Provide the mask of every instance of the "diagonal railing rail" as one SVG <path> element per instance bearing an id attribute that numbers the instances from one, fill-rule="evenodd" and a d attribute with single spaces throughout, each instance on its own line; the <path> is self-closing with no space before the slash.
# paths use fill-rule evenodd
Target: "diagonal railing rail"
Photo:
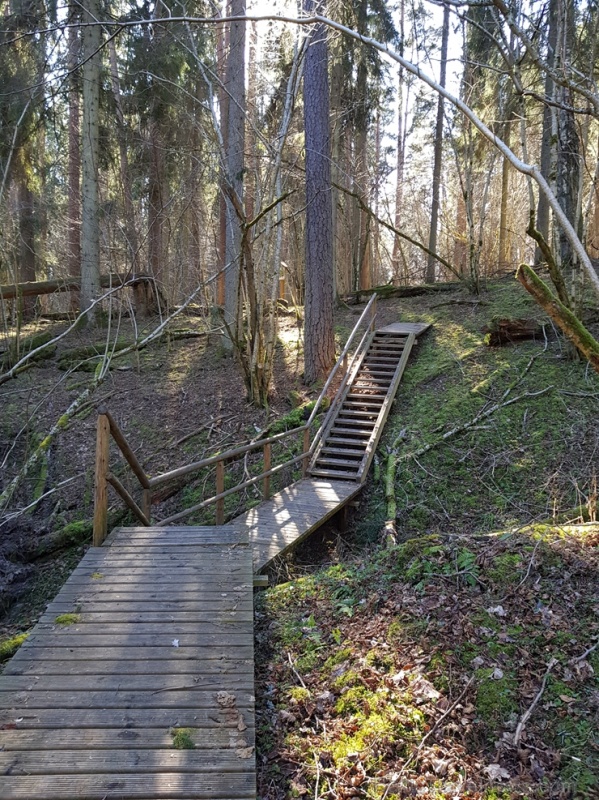
<path id="1" fill-rule="evenodd" d="M 165 526 L 179 521 L 210 506 L 215 505 L 217 526 L 225 522 L 225 498 L 261 482 L 263 501 L 270 497 L 271 479 L 285 469 L 301 462 L 304 477 L 312 456 L 329 421 L 336 412 L 341 397 L 354 367 L 368 343 L 375 327 L 376 315 L 376 294 L 373 294 L 353 329 L 338 359 L 322 389 L 305 424 L 261 440 L 250 443 L 180 467 L 153 477 L 146 474 L 111 414 L 106 409 L 98 408 L 95 477 L 93 545 L 100 546 L 107 535 L 108 521 L 108 485 L 112 487 L 143 526 Z M 162 520 L 153 522 L 151 510 L 157 488 L 180 478 L 193 475 L 208 467 L 216 467 L 216 494 Z M 260 474 L 244 480 L 232 487 L 225 489 L 226 465 L 262 449 L 263 468 Z M 110 438 L 115 441 L 141 488 L 142 500 L 140 506 L 110 468 Z M 272 445 L 295 436 L 302 436 L 301 453 L 272 467 Z M 323 421 L 312 438 L 311 431 L 316 417 L 333 382 L 342 373 L 341 381 Z M 360 331 L 365 325 L 365 329 L 351 356 L 351 352 Z"/>

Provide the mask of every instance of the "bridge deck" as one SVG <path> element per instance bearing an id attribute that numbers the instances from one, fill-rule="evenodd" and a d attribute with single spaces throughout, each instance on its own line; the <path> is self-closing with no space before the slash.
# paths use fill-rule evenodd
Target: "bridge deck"
<path id="1" fill-rule="evenodd" d="M 0 799 L 57 800 L 104 798 L 255 798 L 253 662 L 252 560 L 247 539 L 229 528 L 142 528 L 117 530 L 108 538 L 109 547 L 90 549 L 0 679 Z"/>
<path id="2" fill-rule="evenodd" d="M 359 492 L 361 487 L 355 483 L 317 479 L 304 479 L 293 484 L 275 495 L 270 499 L 232 521 L 231 525 L 248 536 L 253 552 L 254 570 L 258 572 L 268 565 L 274 558 L 290 549 L 306 537 L 347 504 L 349 500 Z"/>

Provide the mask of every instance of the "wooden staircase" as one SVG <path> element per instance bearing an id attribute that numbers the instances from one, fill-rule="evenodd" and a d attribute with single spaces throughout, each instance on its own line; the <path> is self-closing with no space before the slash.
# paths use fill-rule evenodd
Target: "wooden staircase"
<path id="1" fill-rule="evenodd" d="M 355 365 L 345 387 L 331 413 L 313 457 L 308 472 L 313 477 L 362 483 L 365 479 L 411 351 L 416 341 L 416 335 L 425 331 L 429 326 L 425 324 L 411 324 L 395 323 L 374 332 L 361 357 Z"/>

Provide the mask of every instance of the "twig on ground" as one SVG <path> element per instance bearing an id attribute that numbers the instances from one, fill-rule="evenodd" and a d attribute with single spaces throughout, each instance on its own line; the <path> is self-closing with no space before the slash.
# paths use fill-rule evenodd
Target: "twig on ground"
<path id="1" fill-rule="evenodd" d="M 294 674 L 301 684 L 304 689 L 307 688 L 305 683 L 301 676 L 295 667 L 291 652 L 288 652 L 288 660 L 291 668 Z"/>
<path id="2" fill-rule="evenodd" d="M 556 659 L 552 657 L 549 662 L 539 690 L 533 701 L 527 710 L 522 716 L 518 724 L 514 735 L 513 742 L 514 746 L 518 747 L 524 728 L 534 709 L 540 700 L 544 692 L 549 675 L 554 666 L 558 663 Z"/>
<path id="3" fill-rule="evenodd" d="M 449 707 L 434 724 L 430 730 L 425 734 L 412 754 L 403 765 L 396 779 L 388 785 L 381 799 L 386 800 L 392 785 L 398 781 L 406 771 L 418 758 L 421 750 L 426 742 L 436 731 L 444 720 L 452 713 L 455 708 L 461 701 L 468 691 L 474 680 L 474 676 L 471 676 L 464 687 L 462 691 Z"/>
<path id="4" fill-rule="evenodd" d="M 584 660 L 593 652 L 599 647 L 599 639 L 595 644 L 591 646 L 580 655 L 580 656 L 572 658 L 568 663 L 572 665 L 580 662 Z"/>

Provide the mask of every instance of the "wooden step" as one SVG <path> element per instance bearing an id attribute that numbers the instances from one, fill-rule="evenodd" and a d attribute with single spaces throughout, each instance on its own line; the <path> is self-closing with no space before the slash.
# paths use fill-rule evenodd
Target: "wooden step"
<path id="1" fill-rule="evenodd" d="M 342 415 L 345 417 L 370 418 L 377 418 L 379 413 L 375 410 L 367 411 L 369 410 L 354 410 L 350 408 L 345 408 L 345 402 L 339 412 L 340 417 Z"/>
<path id="2" fill-rule="evenodd" d="M 316 468 L 327 465 L 336 468 L 343 468 L 348 471 L 353 471 L 357 472 L 359 468 L 361 459 L 357 462 L 349 463 L 342 459 L 338 459 L 322 457 L 319 457 L 316 463 Z"/>
<path id="3" fill-rule="evenodd" d="M 372 433 L 372 431 L 361 430 L 334 426 L 331 430 L 331 435 L 340 435 L 359 436 L 360 438 L 364 438 L 369 439 Z"/>
<path id="4" fill-rule="evenodd" d="M 349 418 L 344 415 L 340 413 L 335 420 L 346 426 L 353 426 L 364 429 L 368 428 L 373 429 L 376 424 L 376 419 L 355 419 Z"/>
<path id="5" fill-rule="evenodd" d="M 329 469 L 320 469 L 316 467 L 310 470 L 310 475 L 317 477 L 344 479 L 347 480 L 355 480 L 358 474 L 345 471 Z"/>
<path id="6" fill-rule="evenodd" d="M 381 405 L 387 393 L 373 388 L 372 393 L 366 394 L 360 394 L 353 392 L 348 393 L 346 398 L 354 401 L 359 402 L 363 400 L 369 404 L 376 402 L 381 401 Z"/>
<path id="7" fill-rule="evenodd" d="M 329 435 L 326 440 L 325 444 L 328 446 L 340 447 L 365 448 L 367 444 L 355 439 L 351 439 Z"/>
<path id="8" fill-rule="evenodd" d="M 364 449 L 361 450 L 341 447 L 330 446 L 327 444 L 321 448 L 321 453 L 339 454 L 339 455 L 351 457 L 359 457 L 361 458 L 364 454 Z"/>
<path id="9" fill-rule="evenodd" d="M 395 368 L 399 360 L 388 357 L 378 356 L 374 356 L 368 355 L 362 365 L 369 365 L 385 367 L 391 367 Z"/>
<path id="10" fill-rule="evenodd" d="M 384 368 L 380 365 L 365 365 L 367 366 L 362 366 L 357 376 L 357 380 L 369 376 L 389 378 L 393 376 L 396 368 L 396 364 L 388 368 Z"/>
<path id="11" fill-rule="evenodd" d="M 361 401 L 351 400 L 345 400 L 343 404 L 343 408 L 348 407 L 355 408 L 370 407 L 377 410 L 381 408 L 384 398 L 380 397 L 380 402 L 375 400 L 368 400 L 366 399 Z"/>

